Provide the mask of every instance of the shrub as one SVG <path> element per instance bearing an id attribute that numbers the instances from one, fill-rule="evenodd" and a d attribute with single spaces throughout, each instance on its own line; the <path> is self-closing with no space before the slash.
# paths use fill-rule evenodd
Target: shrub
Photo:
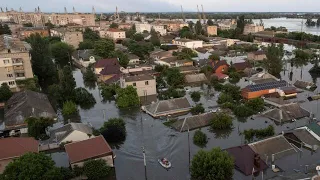
<path id="1" fill-rule="evenodd" d="M 227 102 L 233 103 L 234 102 L 232 96 L 228 94 L 224 93 L 221 93 L 217 101 L 218 104 L 223 104 Z"/>
<path id="2" fill-rule="evenodd" d="M 121 87 L 118 87 L 120 86 L 116 84 L 106 85 L 107 84 L 102 84 L 100 87 L 101 92 L 101 96 L 102 96 L 104 100 L 108 100 L 113 99 L 116 94 L 116 90 Z"/>
<path id="3" fill-rule="evenodd" d="M 192 115 L 196 115 L 199 114 L 204 113 L 205 110 L 203 106 L 201 105 L 203 104 L 197 104 L 195 107 L 191 108 L 191 111 Z"/>
<path id="4" fill-rule="evenodd" d="M 223 87 L 223 85 L 219 83 L 215 83 L 213 86 L 216 91 L 222 91 Z"/>
<path id="5" fill-rule="evenodd" d="M 227 129 L 231 128 L 233 124 L 232 119 L 232 117 L 226 114 L 222 113 L 216 113 L 211 121 L 211 128 L 217 130 Z"/>
<path id="6" fill-rule="evenodd" d="M 238 105 L 240 106 L 236 106 L 233 110 L 234 114 L 238 117 L 248 117 L 254 114 L 254 111 L 250 108 L 244 105 Z"/>
<path id="7" fill-rule="evenodd" d="M 267 128 L 261 129 L 254 129 L 244 130 L 243 134 L 245 135 L 245 139 L 249 141 L 251 141 L 254 137 L 258 138 L 262 138 L 272 136 L 275 134 L 274 127 L 271 125 L 270 124 Z"/>
<path id="8" fill-rule="evenodd" d="M 83 168 L 83 173 L 89 178 L 87 179 L 93 180 L 106 179 L 110 173 L 111 172 L 111 168 L 107 165 L 105 160 L 101 159 L 97 159 L 99 160 L 90 160 L 85 162 Z"/>
<path id="9" fill-rule="evenodd" d="M 129 87 L 117 89 L 116 91 L 117 95 L 116 102 L 119 108 L 125 108 L 130 107 L 139 106 L 140 101 L 139 97 L 137 93 L 137 90 L 132 86 L 127 86 Z"/>
<path id="10" fill-rule="evenodd" d="M 249 100 L 245 103 L 246 106 L 255 112 L 255 113 L 260 112 L 264 110 L 264 100 L 261 98 L 257 98 Z"/>
<path id="11" fill-rule="evenodd" d="M 194 102 L 198 102 L 199 101 L 201 97 L 201 93 L 196 91 L 195 91 L 191 93 L 191 97 Z"/>
<path id="12" fill-rule="evenodd" d="M 202 130 L 197 130 L 194 135 L 193 140 L 194 144 L 202 148 L 203 147 L 205 147 L 208 141 L 207 138 L 206 134 L 201 131 Z"/>
<path id="13" fill-rule="evenodd" d="M 62 113 L 64 116 L 68 116 L 74 114 L 78 111 L 77 107 L 75 103 L 71 101 L 65 101 L 67 102 L 63 103 L 63 108 Z"/>
<path id="14" fill-rule="evenodd" d="M 28 126 L 28 134 L 30 137 L 34 137 L 36 139 L 41 139 L 43 140 L 47 138 L 46 132 L 46 128 L 50 126 L 54 123 L 54 121 L 53 119 L 40 117 L 41 118 L 31 117 L 30 117 L 25 120 L 27 122 Z"/>
<path id="15" fill-rule="evenodd" d="M 109 143 L 116 143 L 124 141 L 126 137 L 126 129 L 124 120 L 120 118 L 110 118 L 106 123 L 105 121 L 103 125 L 100 129 L 101 134 L 102 134 Z"/>
<path id="16" fill-rule="evenodd" d="M 88 109 L 94 106 L 96 102 L 96 101 L 92 94 L 88 92 L 85 88 L 79 87 L 80 88 L 76 88 L 75 91 L 76 100 L 75 101 L 79 106 L 80 104 L 80 107 L 84 109 Z"/>

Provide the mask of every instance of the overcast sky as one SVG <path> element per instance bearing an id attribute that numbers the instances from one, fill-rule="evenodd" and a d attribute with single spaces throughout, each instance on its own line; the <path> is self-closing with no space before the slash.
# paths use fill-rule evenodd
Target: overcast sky
<path id="1" fill-rule="evenodd" d="M 117 5 L 119 10 L 119 11 L 132 12 L 173 12 L 180 11 L 180 5 L 183 5 L 184 11 L 196 11 L 196 6 L 203 4 L 205 11 L 216 12 L 319 12 L 320 0 L 1 0 L 0 6 L 4 9 L 6 7 L 18 10 L 22 6 L 23 11 L 33 11 L 35 7 L 40 6 L 41 10 L 47 12 L 63 12 L 65 6 L 70 13 L 74 5 L 76 11 L 83 12 L 92 12 L 92 6 L 94 6 L 97 12 L 114 12 Z"/>

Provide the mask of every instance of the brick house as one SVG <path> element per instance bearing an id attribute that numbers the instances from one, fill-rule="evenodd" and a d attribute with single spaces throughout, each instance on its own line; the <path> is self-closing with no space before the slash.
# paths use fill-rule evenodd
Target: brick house
<path id="1" fill-rule="evenodd" d="M 219 60 L 221 61 L 215 60 L 211 60 L 209 63 L 210 65 L 213 69 L 214 73 L 223 73 L 228 71 L 229 65 L 225 60 Z"/>

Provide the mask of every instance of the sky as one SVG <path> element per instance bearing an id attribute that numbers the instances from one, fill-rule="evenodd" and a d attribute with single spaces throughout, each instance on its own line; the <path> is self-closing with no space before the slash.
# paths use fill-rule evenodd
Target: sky
<path id="1" fill-rule="evenodd" d="M 34 11 L 34 8 L 40 6 L 41 11 L 46 12 L 63 12 L 65 6 L 69 12 L 72 12 L 73 6 L 77 12 L 91 12 L 94 5 L 96 12 L 114 12 L 117 5 L 119 11 L 130 12 L 176 12 L 180 11 L 180 5 L 182 5 L 185 12 L 197 11 L 197 3 L 201 8 L 201 3 L 204 7 L 204 11 L 211 12 L 319 12 L 320 0 L 1 0 L 0 7 L 17 10 L 21 7 L 23 11 Z"/>

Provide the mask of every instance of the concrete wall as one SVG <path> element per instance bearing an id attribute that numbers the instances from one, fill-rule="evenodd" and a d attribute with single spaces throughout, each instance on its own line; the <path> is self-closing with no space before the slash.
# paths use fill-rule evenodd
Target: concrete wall
<path id="1" fill-rule="evenodd" d="M 74 131 L 61 141 L 61 143 L 70 142 L 74 142 L 86 140 L 91 138 L 95 136 L 91 135 L 93 136 L 88 136 L 87 134 L 80 131 L 74 130 L 76 131 Z"/>
<path id="2" fill-rule="evenodd" d="M 156 80 L 155 79 L 151 80 L 141 81 L 130 82 L 126 82 L 123 80 L 122 79 L 120 84 L 122 89 L 128 86 L 132 86 L 137 89 L 137 93 L 139 97 L 147 96 L 151 95 L 155 95 L 157 94 L 156 89 Z"/>

